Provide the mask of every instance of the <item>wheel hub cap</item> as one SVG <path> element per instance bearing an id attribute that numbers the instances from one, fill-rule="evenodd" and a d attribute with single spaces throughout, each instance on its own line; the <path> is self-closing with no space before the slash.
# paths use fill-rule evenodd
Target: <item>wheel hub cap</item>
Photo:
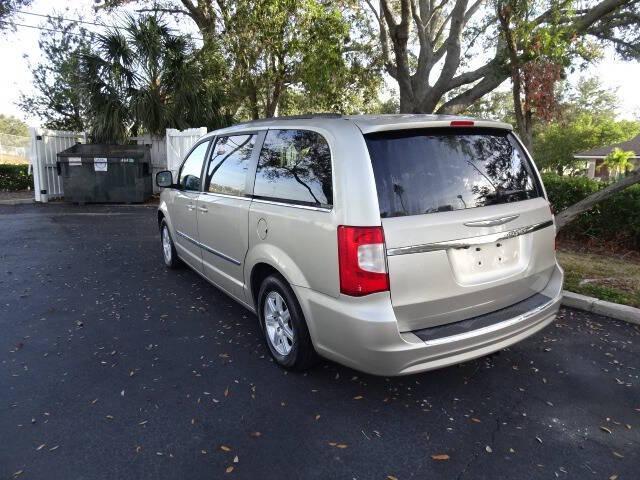
<path id="1" fill-rule="evenodd" d="M 170 237 L 168 232 L 168 228 L 165 226 L 162 231 L 162 242 L 163 252 L 165 259 L 166 262 L 169 263 L 171 262 L 171 244 Z"/>
<path id="2" fill-rule="evenodd" d="M 281 355 L 285 356 L 289 354 L 293 345 L 294 337 L 289 310 L 287 305 L 283 298 L 278 292 L 273 291 L 268 294 L 264 304 L 264 314 L 267 337 L 273 348 Z"/>

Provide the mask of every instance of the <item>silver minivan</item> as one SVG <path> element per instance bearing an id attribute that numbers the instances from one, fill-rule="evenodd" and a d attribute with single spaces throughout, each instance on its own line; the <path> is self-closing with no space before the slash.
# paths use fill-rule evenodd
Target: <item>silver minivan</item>
<path id="1" fill-rule="evenodd" d="M 283 367 L 299 370 L 310 367 L 319 355 L 364 372 L 381 375 L 404 375 L 442 367 L 492 353 L 530 336 L 553 321 L 561 301 L 563 273 L 556 260 L 554 220 L 539 174 L 526 150 L 507 124 L 461 117 L 422 115 L 337 116 L 321 115 L 255 121 L 211 132 L 196 143 L 175 175 L 168 171 L 157 173 L 157 184 L 163 188 L 158 216 L 165 265 L 172 269 L 182 262 L 256 314 L 272 357 Z"/>

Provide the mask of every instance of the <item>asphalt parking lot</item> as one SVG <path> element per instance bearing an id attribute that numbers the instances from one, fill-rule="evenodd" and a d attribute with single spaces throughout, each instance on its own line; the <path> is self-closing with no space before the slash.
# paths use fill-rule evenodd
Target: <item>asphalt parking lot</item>
<path id="1" fill-rule="evenodd" d="M 637 479 L 640 474 L 640 328 L 602 317 L 566 309 L 547 330 L 496 355 L 438 371 L 400 378 L 371 377 L 327 361 L 307 374 L 286 373 L 270 361 L 254 316 L 189 270 L 166 271 L 162 263 L 153 207 L 47 205 L 0 206 L 0 479 L 129 479 L 302 478 L 306 479 L 549 478 Z"/>

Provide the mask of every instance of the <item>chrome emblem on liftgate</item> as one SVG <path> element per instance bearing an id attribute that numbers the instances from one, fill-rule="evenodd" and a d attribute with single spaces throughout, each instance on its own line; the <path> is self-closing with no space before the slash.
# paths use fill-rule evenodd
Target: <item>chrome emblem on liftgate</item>
<path id="1" fill-rule="evenodd" d="M 509 222 L 519 217 L 519 215 L 515 214 L 517 215 L 513 215 L 491 219 L 467 222 L 464 223 L 465 226 L 474 227 L 481 227 L 501 225 Z"/>

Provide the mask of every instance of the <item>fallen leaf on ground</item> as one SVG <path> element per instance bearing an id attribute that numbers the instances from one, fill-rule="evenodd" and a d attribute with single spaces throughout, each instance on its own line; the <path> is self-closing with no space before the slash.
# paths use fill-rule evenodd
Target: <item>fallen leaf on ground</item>
<path id="1" fill-rule="evenodd" d="M 234 467 L 232 466 L 230 466 L 226 468 L 225 473 L 231 473 L 234 469 Z"/>
<path id="2" fill-rule="evenodd" d="M 450 459 L 450 456 L 447 454 L 433 454 L 435 455 L 431 455 L 431 457 L 433 460 L 440 461 L 446 461 Z"/>
<path id="3" fill-rule="evenodd" d="M 356 400 L 360 400 L 363 399 L 363 396 L 359 395 L 357 396 L 356 396 L 352 399 Z"/>
<path id="4" fill-rule="evenodd" d="M 221 445 L 220 448 L 223 451 L 227 452 L 231 451 L 231 448 L 225 445 Z"/>
<path id="5" fill-rule="evenodd" d="M 600 426 L 599 428 L 603 431 L 609 434 L 612 434 L 612 431 L 608 428 L 604 426 Z"/>

